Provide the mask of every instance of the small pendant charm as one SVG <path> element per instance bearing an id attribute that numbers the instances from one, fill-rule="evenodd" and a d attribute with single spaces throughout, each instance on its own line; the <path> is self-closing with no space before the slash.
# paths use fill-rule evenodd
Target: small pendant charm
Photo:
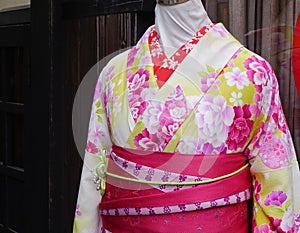
<path id="1" fill-rule="evenodd" d="M 99 152 L 99 158 L 100 160 L 96 167 L 92 170 L 92 172 L 94 175 L 93 181 L 96 186 L 96 190 L 101 192 L 102 197 L 105 193 L 106 185 L 106 176 L 108 161 L 106 157 L 106 151 L 105 149 L 101 149 Z"/>

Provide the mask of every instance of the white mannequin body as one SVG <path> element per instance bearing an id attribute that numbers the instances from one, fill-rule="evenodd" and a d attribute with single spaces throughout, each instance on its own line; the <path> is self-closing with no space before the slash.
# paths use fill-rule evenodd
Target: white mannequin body
<path id="1" fill-rule="evenodd" d="M 211 23 L 211 21 L 207 14 L 201 1 L 202 0 L 190 0 L 187 2 L 176 5 L 163 5 L 157 4 L 155 10 L 155 14 L 156 16 L 155 21 L 156 29 L 160 38 L 160 42 L 165 51 L 166 55 L 169 56 L 173 54 L 179 47 L 186 42 L 191 39 L 200 28 Z"/>

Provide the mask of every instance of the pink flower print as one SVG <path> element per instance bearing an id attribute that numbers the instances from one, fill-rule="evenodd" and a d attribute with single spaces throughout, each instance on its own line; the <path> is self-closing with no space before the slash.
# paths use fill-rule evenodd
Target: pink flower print
<path id="1" fill-rule="evenodd" d="M 224 75 L 227 80 L 227 84 L 232 87 L 235 86 L 240 90 L 242 90 L 245 86 L 249 86 L 250 83 L 248 78 L 246 72 L 241 72 L 241 70 L 237 67 L 235 68 L 233 68 L 233 72 L 228 72 Z"/>
<path id="2" fill-rule="evenodd" d="M 286 151 L 285 147 L 282 143 L 281 144 L 279 140 L 278 143 L 275 144 L 274 148 L 274 152 L 276 156 L 283 158 L 285 157 Z M 286 164 L 288 164 L 287 158 L 285 159 L 283 159 L 285 160 L 281 162 L 284 162 Z"/>
<path id="3" fill-rule="evenodd" d="M 197 154 L 201 154 L 208 155 L 217 154 L 221 154 L 226 153 L 227 148 L 226 148 L 224 143 L 223 143 L 218 147 L 213 147 L 213 145 L 209 143 L 205 143 L 203 146 L 202 150 Z"/>
<path id="4" fill-rule="evenodd" d="M 163 208 L 163 212 L 166 214 L 172 213 L 171 212 L 171 211 L 170 207 L 166 206 Z"/>
<path id="5" fill-rule="evenodd" d="M 243 148 L 245 145 L 249 137 L 252 128 L 254 123 L 253 122 L 250 118 L 252 117 L 251 113 L 249 109 L 250 105 L 244 105 L 243 107 L 239 106 L 234 106 L 234 113 L 235 111 L 234 121 L 230 128 L 228 135 L 228 138 L 226 142 L 228 146 L 228 149 L 232 150 L 236 150 L 239 148 Z"/>
<path id="6" fill-rule="evenodd" d="M 195 138 L 190 136 L 186 136 L 181 140 L 179 142 L 177 148 L 180 153 L 185 154 L 198 153 L 200 150 L 198 146 L 199 142 L 200 141 Z"/>
<path id="7" fill-rule="evenodd" d="M 293 233 L 298 231 L 294 231 L 296 227 L 295 223 L 295 219 L 293 207 L 291 205 L 286 212 L 285 212 L 280 225 L 280 228 L 281 230 L 282 228 L 283 232 Z"/>
<path id="8" fill-rule="evenodd" d="M 268 86 L 263 86 L 262 89 L 261 95 L 262 97 L 261 102 L 257 103 L 261 105 L 261 109 L 264 115 L 266 115 L 270 114 L 270 106 L 274 106 L 273 99 L 274 91 L 273 93 L 272 87 Z"/>
<path id="9" fill-rule="evenodd" d="M 298 225 L 300 225 L 300 214 L 296 214 L 295 221 L 297 224 Z"/>
<path id="10" fill-rule="evenodd" d="M 255 94 L 254 99 L 253 98 L 255 104 L 251 105 L 250 108 L 250 109 L 252 113 L 255 117 L 256 118 L 258 118 L 260 116 L 261 112 L 261 106 L 259 106 L 259 104 L 262 100 L 262 96 L 259 94 Z"/>
<path id="11" fill-rule="evenodd" d="M 185 182 L 187 178 L 188 177 L 182 174 L 180 174 L 179 179 L 180 182 Z"/>
<path id="12" fill-rule="evenodd" d="M 215 207 L 219 205 L 218 204 L 216 201 L 210 201 L 210 205 L 211 207 Z"/>
<path id="13" fill-rule="evenodd" d="M 257 225 L 254 229 L 254 233 L 270 233 L 269 226 L 265 224 L 264 224 L 259 227 L 261 228 L 258 228 Z"/>
<path id="14" fill-rule="evenodd" d="M 226 204 L 227 205 L 231 204 L 230 199 L 229 197 L 226 197 L 225 196 L 224 201 Z"/>
<path id="15" fill-rule="evenodd" d="M 245 68 L 248 70 L 247 73 L 247 74 L 251 81 L 255 86 L 258 91 L 261 92 L 262 88 L 262 87 L 266 82 L 270 73 L 272 72 L 272 69 L 270 65 L 263 59 L 256 55 L 253 55 L 253 56 L 247 59 L 244 63 Z"/>
<path id="16" fill-rule="evenodd" d="M 163 126 L 161 130 L 161 134 L 158 134 L 158 136 L 163 137 L 165 137 L 165 140 L 163 141 L 167 142 L 171 137 L 173 137 L 179 128 L 180 127 L 179 123 L 174 122 L 170 121 L 168 121 L 165 119 L 164 119 L 160 122 L 164 125 Z"/>
<path id="17" fill-rule="evenodd" d="M 208 143 L 212 144 L 212 147 L 215 148 L 220 147 L 227 138 L 228 136 L 229 126 L 233 123 L 234 113 L 232 107 L 227 106 L 226 101 L 223 96 L 215 96 L 208 94 L 204 96 L 201 102 L 198 106 L 195 112 L 195 122 L 198 128 L 198 134 L 199 138 Z"/>
<path id="18" fill-rule="evenodd" d="M 119 216 L 120 214 L 119 215 L 119 210 L 117 209 L 115 209 L 115 213 L 114 214 L 115 216 Z"/>
<path id="19" fill-rule="evenodd" d="M 128 161 L 124 161 L 122 164 L 122 167 L 126 169 L 128 168 Z"/>
<path id="20" fill-rule="evenodd" d="M 199 202 L 195 204 L 196 208 L 196 210 L 202 210 L 204 208 L 201 206 L 202 204 L 203 203 Z"/>
<path id="21" fill-rule="evenodd" d="M 104 101 L 106 108 L 107 106 L 109 102 L 109 101 L 113 101 L 113 98 L 117 98 L 115 97 L 117 96 L 113 97 L 114 90 L 113 92 L 113 90 L 115 86 L 115 84 L 110 82 L 109 82 L 107 86 L 106 90 L 104 94 Z"/>
<path id="22" fill-rule="evenodd" d="M 288 132 L 287 131 L 287 126 L 284 114 L 281 105 L 280 107 L 272 116 L 273 119 L 278 126 L 279 129 L 284 133 Z"/>
<path id="23" fill-rule="evenodd" d="M 80 210 L 80 204 L 77 204 L 76 207 L 76 212 L 75 210 L 76 216 L 80 216 L 78 217 L 82 216 L 82 214 Z"/>
<path id="24" fill-rule="evenodd" d="M 147 129 L 145 129 L 141 132 L 143 133 L 138 134 L 134 139 L 134 143 L 137 148 L 140 149 L 154 151 L 158 151 L 159 148 L 156 142 L 154 141 L 157 141 L 157 138 L 153 137 L 155 138 L 152 137 Z"/>
<path id="25" fill-rule="evenodd" d="M 147 103 L 147 107 L 143 115 L 143 122 L 147 129 L 149 130 L 150 134 L 156 134 L 158 130 L 160 126 L 161 128 L 160 118 L 163 112 L 163 103 L 162 103 L 158 101 L 150 101 Z"/>
<path id="26" fill-rule="evenodd" d="M 185 204 L 181 204 L 177 206 L 179 207 L 179 208 L 183 213 L 186 209 L 186 205 Z"/>
<path id="27" fill-rule="evenodd" d="M 287 151 L 286 147 L 283 143 L 283 142 L 278 139 L 275 135 L 271 133 L 267 133 L 265 137 L 263 143 L 264 147 L 263 145 L 259 150 L 258 155 L 266 166 L 272 169 L 276 169 L 288 166 L 289 164 L 289 160 Z"/>
<path id="28" fill-rule="evenodd" d="M 86 151 L 92 154 L 97 154 L 98 153 L 98 149 L 96 145 L 90 141 L 89 140 L 86 147 Z"/>
<path id="29" fill-rule="evenodd" d="M 261 184 L 257 181 L 256 177 L 254 177 L 254 194 L 255 198 L 259 205 L 260 203 L 261 205 L 261 200 L 260 193 L 262 189 L 262 188 Z"/>
<path id="30" fill-rule="evenodd" d="M 294 231 L 296 227 L 296 224 L 293 207 L 291 205 L 286 212 L 284 214 L 282 220 L 280 224 L 280 229 L 284 232 L 293 233 L 298 231 Z"/>
<path id="31" fill-rule="evenodd" d="M 139 118 L 144 112 L 147 106 L 147 103 L 141 98 L 135 98 L 137 99 L 133 99 L 129 100 L 129 104 L 131 109 L 133 119 L 134 119 L 136 123 Z"/>
<path id="32" fill-rule="evenodd" d="M 94 93 L 93 103 L 94 102 L 99 99 L 102 92 L 102 81 L 100 77 L 99 77 L 98 81 L 97 81 Z"/>
<path id="33" fill-rule="evenodd" d="M 139 215 L 141 214 L 141 208 L 135 208 L 136 213 Z"/>
<path id="34" fill-rule="evenodd" d="M 264 202 L 265 205 L 268 206 L 278 206 L 278 207 L 282 205 L 287 199 L 287 197 L 286 193 L 283 193 L 285 192 L 278 190 L 280 191 L 273 191 L 269 194 Z"/>
<path id="35" fill-rule="evenodd" d="M 148 84 L 150 73 L 148 70 L 145 70 L 141 68 L 135 73 L 130 75 L 130 76 L 128 79 L 129 83 L 128 85 L 129 91 L 131 91 L 135 93 L 135 94 L 139 94 L 141 93 L 143 88 L 145 88 L 149 87 L 149 82 Z"/>
<path id="36" fill-rule="evenodd" d="M 188 113 L 188 111 L 187 106 L 185 101 L 177 101 L 173 102 L 167 101 L 165 106 L 163 114 L 162 113 L 161 118 L 162 116 L 168 120 L 179 122 L 183 121 L 186 117 Z"/>
<path id="37" fill-rule="evenodd" d="M 124 208 L 124 211 L 126 215 L 129 215 L 129 208 Z"/>
<path id="38" fill-rule="evenodd" d="M 171 94 L 168 98 L 164 105 L 163 114 L 160 115 L 160 122 L 164 125 L 165 125 L 169 132 L 170 131 L 172 130 L 168 127 L 170 126 L 179 127 L 174 123 L 178 122 L 180 123 L 184 120 L 185 120 L 188 114 L 188 110 L 185 96 L 184 95 L 183 90 L 179 87 L 181 86 L 177 86 L 175 90 Z"/>
<path id="39" fill-rule="evenodd" d="M 180 127 L 182 122 L 185 120 L 188 114 L 188 109 L 185 96 L 180 86 L 177 86 L 176 88 L 171 94 L 166 101 L 162 112 L 158 121 L 159 122 L 158 126 L 157 135 L 158 138 L 161 138 L 161 143 L 163 144 L 159 145 L 163 148 L 163 147 L 175 134 Z"/>
<path id="40" fill-rule="evenodd" d="M 223 38 L 228 38 L 229 36 L 229 35 L 225 28 L 221 25 L 216 25 L 212 28 L 211 33 L 217 37 L 221 36 Z"/>
<path id="41" fill-rule="evenodd" d="M 105 137 L 105 133 L 101 130 L 99 126 L 97 126 L 93 134 L 93 138 L 96 140 L 101 139 L 99 138 L 104 138 Z"/>
<path id="42" fill-rule="evenodd" d="M 218 87 L 216 86 L 222 82 L 219 80 L 216 81 L 216 79 L 218 76 L 219 75 L 215 72 L 211 72 L 213 73 L 209 73 L 207 77 L 201 77 L 201 88 L 202 92 L 206 92 L 211 88 L 214 83 L 215 85 L 215 89 Z"/>
<path id="43" fill-rule="evenodd" d="M 155 215 L 156 214 L 154 209 L 152 208 L 148 208 L 149 212 L 149 215 Z"/>
<path id="44" fill-rule="evenodd" d="M 263 144 L 272 144 L 274 140 L 276 140 L 274 137 L 274 133 L 270 131 L 266 132 L 263 138 L 264 140 L 263 139 Z"/>
<path id="45" fill-rule="evenodd" d="M 300 232 L 300 214 L 296 214 L 295 219 L 295 228 L 296 232 Z"/>
<path id="46" fill-rule="evenodd" d="M 262 143 L 260 139 L 261 139 L 261 135 L 263 135 L 265 131 L 264 130 L 265 124 L 263 121 L 260 126 L 256 131 L 254 137 L 253 137 L 251 142 L 251 146 L 253 149 L 258 148 L 262 147 L 261 146 L 260 143 Z M 247 148 L 246 151 L 247 153 L 246 154 L 249 158 L 249 159 L 253 157 L 255 156 L 251 153 L 254 152 L 249 150 L 251 149 Z"/>
<path id="47" fill-rule="evenodd" d="M 133 47 L 128 54 L 128 56 L 127 67 L 131 67 L 133 65 L 135 58 L 136 55 L 139 49 L 137 47 Z"/>
<path id="48" fill-rule="evenodd" d="M 148 51 L 145 55 L 145 56 L 142 57 L 140 61 L 140 64 L 145 66 L 152 63 L 152 60 L 151 55 Z"/>
<path id="49" fill-rule="evenodd" d="M 279 228 L 282 221 L 281 219 L 276 219 L 272 217 L 270 217 L 271 222 L 270 225 L 270 230 L 274 231 L 277 230 L 278 232 L 282 232 Z"/>
<path id="50" fill-rule="evenodd" d="M 109 82 L 115 75 L 113 72 L 113 71 L 115 67 L 116 66 L 112 66 L 108 68 L 105 74 L 106 80 L 105 78 L 106 82 Z"/>
<path id="51" fill-rule="evenodd" d="M 149 79 L 150 73 L 148 70 L 140 69 L 135 73 L 133 75 L 129 70 L 127 73 L 127 79 L 129 92 L 128 93 L 128 100 L 132 115 L 136 123 L 139 118 L 144 112 L 147 106 L 147 104 L 143 98 L 142 97 L 141 93 L 142 93 L 144 89 L 149 87 Z"/>

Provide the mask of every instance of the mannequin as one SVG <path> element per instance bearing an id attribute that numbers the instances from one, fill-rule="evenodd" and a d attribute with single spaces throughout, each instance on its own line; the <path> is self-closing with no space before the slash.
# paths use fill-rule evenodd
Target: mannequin
<path id="1" fill-rule="evenodd" d="M 188 1 L 183 1 L 183 3 L 174 4 L 174 5 L 161 4 L 157 4 L 155 10 L 155 24 L 160 40 L 160 42 L 165 51 L 166 55 L 169 56 L 175 52 L 180 46 L 194 36 L 197 31 L 201 28 L 206 25 L 211 24 L 211 21 L 207 14 L 201 1 L 202 0 L 190 0 Z"/>
<path id="2" fill-rule="evenodd" d="M 74 225 L 73 233 L 97 233 L 101 232 L 126 233 L 203 232 L 207 233 L 230 232 L 248 233 L 251 224 L 254 232 L 300 232 L 300 201 L 299 171 L 295 150 L 281 106 L 277 80 L 271 67 L 265 60 L 247 49 L 232 36 L 221 23 L 212 25 L 200 0 L 157 0 L 155 26 L 150 27 L 134 47 L 112 59 L 100 74 L 96 88 L 91 113 L 90 124 Z M 249 206 L 253 202 L 253 221 L 249 220 Z"/>

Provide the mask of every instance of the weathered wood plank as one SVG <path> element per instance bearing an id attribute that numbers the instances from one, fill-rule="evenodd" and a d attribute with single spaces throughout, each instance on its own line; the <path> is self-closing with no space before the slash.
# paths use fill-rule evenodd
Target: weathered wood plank
<path id="1" fill-rule="evenodd" d="M 218 6 L 218 1 L 216 0 L 206 0 L 205 2 L 206 10 L 210 18 L 213 22 L 217 22 L 219 21 L 218 14 L 218 10 L 217 12 Z"/>
<path id="2" fill-rule="evenodd" d="M 66 1 L 63 5 L 64 18 L 72 18 L 88 16 L 92 16 L 112 14 L 131 12 L 141 12 L 139 11 L 148 12 L 153 12 L 156 2 L 155 0 L 132 0 L 128 1 L 124 0 L 104 1 L 100 1 L 90 0 L 91 1 L 83 0 L 69 0 L 71 1 Z"/>
<path id="3" fill-rule="evenodd" d="M 230 30 L 233 35 L 243 44 L 246 45 L 246 40 L 245 35 L 247 30 L 246 29 L 246 0 L 229 0 L 229 18 Z"/>
<path id="4" fill-rule="evenodd" d="M 245 38 L 247 42 L 247 46 L 250 50 L 255 51 L 255 39 L 256 21 L 256 8 L 257 4 L 256 0 L 251 0 L 253 1 L 247 1 L 248 5 L 247 6 L 248 11 L 247 26 L 246 38 Z"/>

